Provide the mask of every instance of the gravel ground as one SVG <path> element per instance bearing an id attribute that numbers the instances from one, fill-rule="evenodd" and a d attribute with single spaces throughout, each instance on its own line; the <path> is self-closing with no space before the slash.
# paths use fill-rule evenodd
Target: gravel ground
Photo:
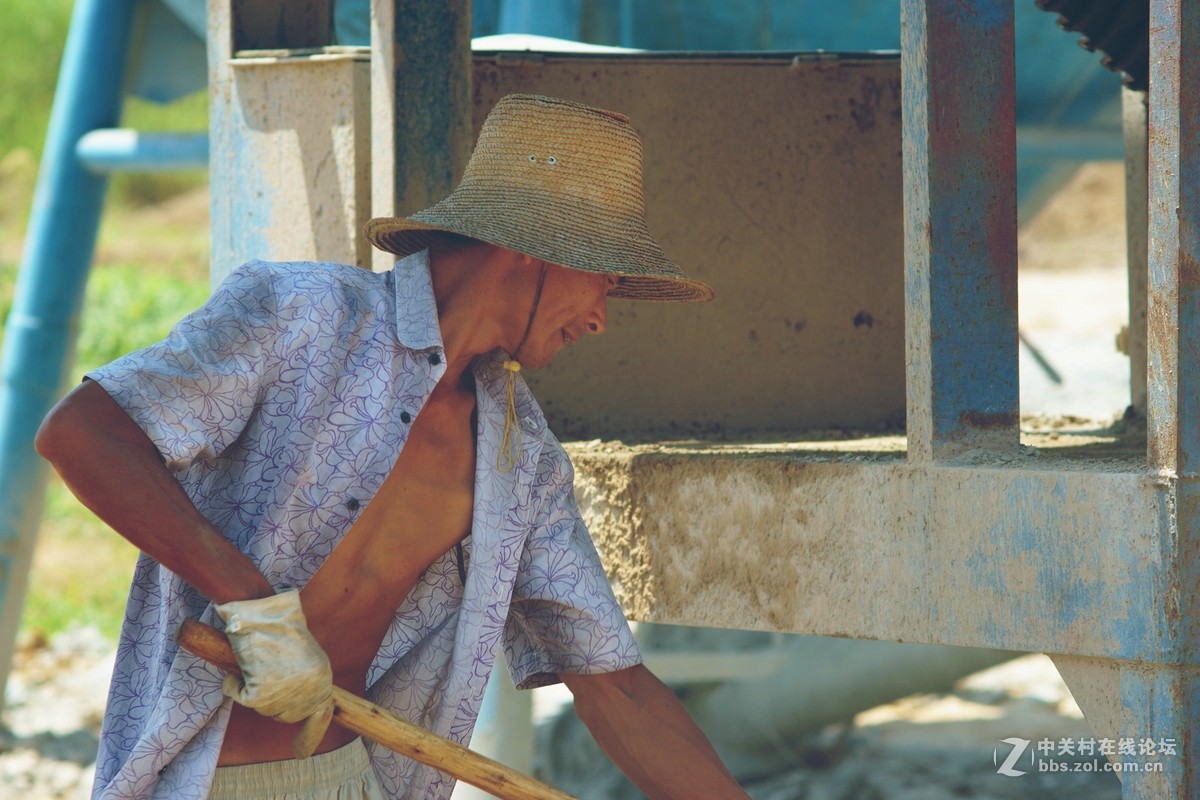
<path id="1" fill-rule="evenodd" d="M 1120 800 L 1120 783 L 1113 774 L 1088 769 L 1103 769 L 1103 759 L 1035 755 L 1031 766 L 1029 756 L 1042 740 L 1078 742 L 1093 735 L 1049 658 L 1033 653 L 971 676 L 945 694 L 911 696 L 857 715 L 852 725 L 815 736 L 803 752 L 811 764 L 747 787 L 754 800 L 952 800 L 959 797 L 980 800 Z M 1013 748 L 1002 740 L 1017 737 L 1032 743 L 1018 765 L 1024 775 L 1005 776 L 997 772 Z M 1041 762 L 1056 763 L 1056 772 L 1038 772 Z"/>
<path id="2" fill-rule="evenodd" d="M 94 628 L 84 628 L 59 635 L 48 641 L 25 639 L 20 645 L 5 692 L 5 707 L 0 719 L 0 797 L 27 800 L 74 800 L 88 796 L 103 711 L 115 650 Z"/>

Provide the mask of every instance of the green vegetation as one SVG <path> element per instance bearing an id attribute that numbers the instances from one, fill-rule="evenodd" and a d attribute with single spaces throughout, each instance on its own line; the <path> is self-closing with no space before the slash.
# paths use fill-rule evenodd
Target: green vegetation
<path id="1" fill-rule="evenodd" d="M 58 67 L 61 57 L 72 6 L 71 0 L 5 0 L 0 6 L 0 30 L 6 31 L 4 53 L 0 60 L 0 85 L 5 88 L 0 94 L 0 156 L 18 148 L 25 148 L 36 154 L 40 153 L 51 106 Z"/>
<path id="2" fill-rule="evenodd" d="M 93 625 L 114 639 L 120 626 L 136 550 L 84 509 L 56 478 L 50 484 L 21 628 L 27 635 L 48 636 L 75 625 Z M 175 321 L 203 302 L 209 290 L 206 278 L 183 279 L 134 266 L 118 265 L 96 268 L 88 285 L 74 374 L 79 374 L 165 336 Z M 14 264 L 0 264 L 0 312 L 8 314 L 16 272 Z"/>
<path id="3" fill-rule="evenodd" d="M 71 16 L 73 0 L 3 0 L 0 4 L 0 30 L 5 31 L 4 50 L 0 60 L 0 147 L 0 164 L 18 153 L 28 154 L 25 160 L 35 163 L 40 157 L 50 116 L 58 73 Z M 198 131 L 207 129 L 207 99 L 203 91 L 164 106 L 129 97 L 124 103 L 122 125 L 141 130 L 170 131 Z M 167 175 L 115 175 L 111 184 L 111 198 L 120 205 L 135 206 L 153 203 L 204 184 L 204 173 L 180 173 Z M 30 181 L 18 181 L 17 197 L 6 185 L 11 177 L 0 167 L 0 218 L 7 212 L 23 221 L 28 211 Z"/>
<path id="4" fill-rule="evenodd" d="M 202 174 L 118 175 L 112 179 L 101 235 L 99 263 L 89 280 L 74 375 L 163 337 L 175 321 L 202 302 L 208 293 L 205 202 L 175 203 L 167 214 L 149 206 L 192 190 L 201 195 L 206 176 Z M 0 29 L 7 33 L 0 61 L 0 199 L 0 318 L 7 318 L 16 280 L 18 253 L 30 203 L 37 161 L 41 154 L 72 8 L 73 0 L 1 0 Z M 136 551 L 83 508 L 58 480 L 51 480 L 22 622 L 24 635 L 48 636 L 74 625 L 94 625 L 112 639 L 118 632 Z M 207 100 L 202 92 L 163 107 L 127 98 L 121 124 L 141 130 L 204 130 L 207 126 Z"/>
<path id="5" fill-rule="evenodd" d="M 175 277 L 131 266 L 108 266 L 95 270 L 89 282 L 76 360 L 79 374 L 163 338 L 178 319 L 203 303 L 209 292 L 208 279 L 183 281 Z"/>

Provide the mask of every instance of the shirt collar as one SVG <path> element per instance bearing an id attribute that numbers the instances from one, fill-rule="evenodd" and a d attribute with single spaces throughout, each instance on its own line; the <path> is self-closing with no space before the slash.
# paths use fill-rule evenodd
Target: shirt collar
<path id="1" fill-rule="evenodd" d="M 396 306 L 396 334 L 401 344 L 413 350 L 444 349 L 437 314 L 437 308 L 432 285 L 428 250 L 423 250 L 396 261 L 392 271 L 394 278 Z"/>

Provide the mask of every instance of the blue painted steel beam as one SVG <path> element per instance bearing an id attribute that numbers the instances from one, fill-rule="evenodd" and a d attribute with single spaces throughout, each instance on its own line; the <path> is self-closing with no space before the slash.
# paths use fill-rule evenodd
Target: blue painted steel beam
<path id="1" fill-rule="evenodd" d="M 0 361 L 0 687 L 8 674 L 42 502 L 47 467 L 32 449 L 34 433 L 61 390 L 71 354 L 106 187 L 106 179 L 86 172 L 75 156 L 76 143 L 91 129 L 112 127 L 118 122 L 135 0 L 76 0 L 65 48 L 11 312 L 7 321 Z"/>
<path id="2" fill-rule="evenodd" d="M 1019 410 L 1016 281 L 1016 155 L 1013 0 L 904 0 L 902 7 L 903 121 L 907 399 L 908 452 L 912 462 L 928 461 L 974 447 L 1016 447 Z"/>
<path id="3" fill-rule="evenodd" d="M 77 142 L 76 155 L 84 167 L 93 174 L 105 174 L 118 171 L 156 172 L 207 170 L 209 163 L 208 134 L 144 133 L 129 129 L 102 129 L 88 132 Z"/>

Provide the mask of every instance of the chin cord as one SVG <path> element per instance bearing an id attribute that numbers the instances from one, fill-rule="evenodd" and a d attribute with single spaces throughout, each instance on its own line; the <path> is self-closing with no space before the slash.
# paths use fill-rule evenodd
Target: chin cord
<path id="1" fill-rule="evenodd" d="M 504 361 L 503 366 L 507 373 L 506 380 L 506 400 L 507 404 L 503 432 L 497 459 L 497 469 L 501 472 L 506 473 L 512 470 L 519 460 L 523 445 L 523 438 L 515 406 L 515 379 L 521 368 L 518 358 L 532 329 L 534 319 L 541 297 L 547 270 L 545 262 L 543 262 L 535 292 L 532 308 L 522 337 L 514 353 Z"/>

